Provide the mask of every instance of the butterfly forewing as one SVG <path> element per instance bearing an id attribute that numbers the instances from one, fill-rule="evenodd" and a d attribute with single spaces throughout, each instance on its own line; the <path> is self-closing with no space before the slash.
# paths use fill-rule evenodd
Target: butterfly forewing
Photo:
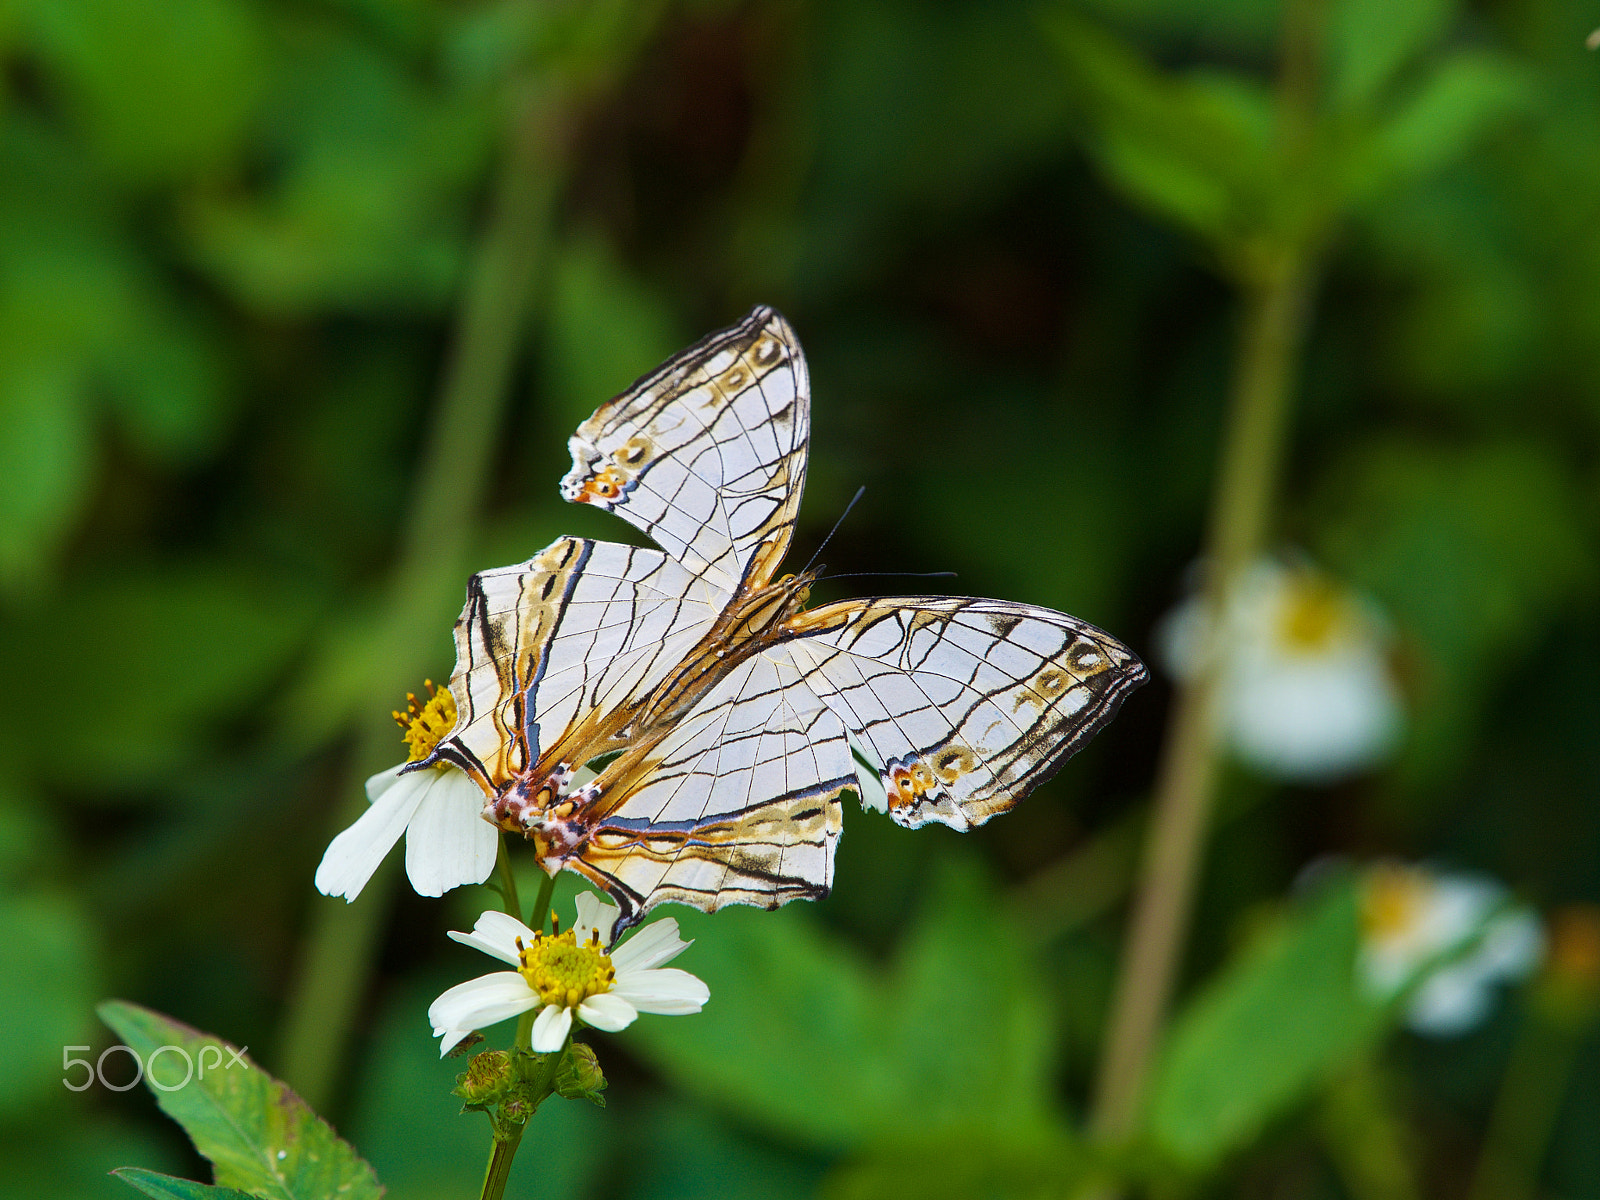
<path id="1" fill-rule="evenodd" d="M 470 771 L 493 791 L 499 791 L 538 760 L 540 752 L 588 712 L 616 708 L 656 685 L 705 636 L 728 597 L 660 551 L 565 537 L 523 564 L 477 574 L 469 584 L 467 605 L 456 625 L 457 665 L 449 687 L 458 704 L 457 724 L 438 752 Z"/>
<path id="2" fill-rule="evenodd" d="M 911 828 L 936 820 L 963 830 L 1011 807 L 1112 717 L 1126 694 L 1145 680 L 1145 669 L 1129 651 L 1100 630 L 1055 611 L 1017 603 L 971 598 L 915 597 L 840 602 L 802 614 L 794 623 L 795 641 L 784 646 L 804 668 L 807 685 L 837 714 L 878 769 L 893 819 Z"/>
<path id="3" fill-rule="evenodd" d="M 648 534 L 661 547 L 712 584 L 732 593 L 745 576 L 758 547 L 769 546 L 762 558 L 769 574 L 786 551 L 803 487 L 809 428 L 809 387 L 804 359 L 789 324 L 768 308 L 757 308 L 737 325 L 707 337 L 600 408 L 569 441 L 575 465 L 561 483 L 565 498 L 611 510 Z"/>

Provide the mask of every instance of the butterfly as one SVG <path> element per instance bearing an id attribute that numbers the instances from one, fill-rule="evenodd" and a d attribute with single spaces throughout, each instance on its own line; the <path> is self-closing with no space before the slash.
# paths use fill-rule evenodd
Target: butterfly
<path id="1" fill-rule="evenodd" d="M 564 536 L 523 563 L 474 575 L 455 633 L 457 663 L 449 684 L 458 720 L 420 767 L 450 762 L 471 776 L 486 794 L 485 818 L 532 841 L 546 871 L 575 870 L 621 906 L 620 929 L 668 900 L 711 911 L 731 902 L 769 907 L 828 893 L 842 824 L 842 793 L 882 794 L 890 817 L 907 828 L 938 821 L 963 831 L 1009 809 L 1106 724 L 1147 672 L 1129 649 L 1093 626 L 1049 609 L 998 600 L 933 595 L 858 599 L 805 608 L 816 571 L 777 574 L 791 541 L 807 468 L 810 394 L 806 361 L 790 324 L 770 308 L 757 307 L 738 323 L 698 341 L 598 409 L 569 440 L 574 465 L 560 485 L 565 499 L 613 512 L 646 533 L 659 549 Z"/>

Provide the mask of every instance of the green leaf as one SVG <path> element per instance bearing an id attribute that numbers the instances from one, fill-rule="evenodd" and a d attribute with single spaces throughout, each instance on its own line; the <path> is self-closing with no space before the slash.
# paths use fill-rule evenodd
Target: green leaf
<path id="1" fill-rule="evenodd" d="M 1265 88 L 1246 77 L 1202 71 L 1183 78 L 1165 76 L 1125 44 L 1061 7 L 1045 13 L 1042 22 L 1065 67 L 1069 83 L 1092 123 L 1085 143 L 1111 182 L 1135 203 L 1224 249 L 1238 237 L 1270 231 L 1285 224 L 1287 209 L 1274 149 L 1271 98 Z"/>
<path id="2" fill-rule="evenodd" d="M 261 90 L 261 64 L 269 59 L 255 16 L 255 6 L 230 0 L 165 0 L 155 7 L 138 0 L 50 0 L 26 4 L 37 45 L 46 67 L 64 86 L 66 105 L 101 157 L 119 173 L 138 182 L 162 179 L 219 163 L 242 141 Z"/>
<path id="3" fill-rule="evenodd" d="M 1353 110 L 1372 104 L 1397 73 L 1445 32 L 1455 14 L 1455 0 L 1410 0 L 1398 5 L 1389 0 L 1337 0 L 1327 8 L 1323 51 L 1328 102 L 1337 110 Z"/>
<path id="4" fill-rule="evenodd" d="M 337 1193 L 343 1200 L 371 1200 L 383 1194 L 369 1166 L 292 1092 L 225 1043 L 154 1012 L 125 1002 L 111 1001 L 97 1008 L 102 1018 L 146 1064 L 145 1078 L 162 1110 L 184 1127 L 200 1153 L 214 1163 L 216 1183 L 278 1200 L 322 1200 Z M 179 1047 L 188 1057 L 169 1051 L 152 1058 L 153 1053 L 165 1046 Z M 185 1081 L 184 1064 L 194 1067 L 193 1075 Z"/>
<path id="5" fill-rule="evenodd" d="M 284 110 L 273 124 L 275 171 L 254 191 L 232 188 L 198 191 L 181 214 L 190 257 L 247 305 L 270 313 L 298 316 L 326 311 L 435 312 L 453 296 L 464 262 L 469 197 L 475 194 L 495 129 L 491 107 L 428 85 L 405 65 L 355 37 L 323 31 L 299 40 L 278 61 Z"/>
<path id="6" fill-rule="evenodd" d="M 1443 58 L 1358 146 L 1350 158 L 1346 186 L 1353 199 L 1366 199 L 1434 173 L 1460 158 L 1480 135 L 1527 104 L 1532 92 L 1526 75 L 1502 56 L 1480 51 L 1463 51 Z"/>
<path id="7" fill-rule="evenodd" d="M 1032 945 L 965 859 L 936 874 L 915 921 L 900 944 L 888 980 L 888 1011 L 875 1017 L 880 1029 L 863 1032 L 884 1046 L 906 1103 L 914 1097 L 921 1120 L 936 1127 L 985 1127 L 1004 1131 L 1013 1140 L 1056 1131 L 1054 1063 L 1058 1060 L 1053 1013 L 1041 983 Z M 981 1022 L 981 1034 L 957 1033 L 957 1014 L 964 1011 Z"/>
<path id="8" fill-rule="evenodd" d="M 129 1167 L 116 1169 L 111 1173 L 147 1195 L 160 1200 L 251 1200 L 251 1194 L 231 1188 L 210 1185 L 142 1169 Z"/>
<path id="9" fill-rule="evenodd" d="M 1386 1025 L 1389 1009 L 1365 997 L 1354 974 L 1359 932 L 1356 895 L 1349 880 L 1333 884 L 1308 910 L 1293 914 L 1251 944 L 1190 1003 L 1175 1022 L 1150 1092 L 1147 1129 L 1155 1145 L 1187 1167 L 1203 1169 L 1241 1146 L 1375 1038 Z"/>
<path id="10" fill-rule="evenodd" d="M 0 474 L 6 484 L 0 488 L 0 590 L 21 591 L 36 587 L 46 573 L 46 566 L 86 500 L 92 473 L 93 443 L 90 415 L 80 398 L 78 374 L 66 363 L 7 363 L 0 350 Z"/>
<path id="11" fill-rule="evenodd" d="M 640 1046 L 665 1071 L 703 1097 L 784 1134 L 832 1149 L 876 1141 L 901 1143 L 928 1130 L 999 1130 L 1014 1138 L 1031 1138 L 1059 1128 L 1052 1097 L 1055 1059 L 1050 1016 L 1034 965 L 992 896 L 968 879 L 948 877 L 935 889 L 891 971 L 872 970 L 843 940 L 827 935 L 797 905 L 771 915 L 733 908 L 710 917 L 683 914 L 685 932 L 699 939 L 680 965 L 706 980 L 712 995 L 705 1011 L 692 1017 L 640 1021 L 628 1031 L 629 1046 Z"/>
<path id="12" fill-rule="evenodd" d="M 7 1034 L 0 1042 L 0 1117 L 18 1119 L 37 1107 L 41 1099 L 62 1096 L 63 1048 L 88 1041 L 89 1014 L 99 975 L 95 934 L 80 906 L 72 897 L 51 890 L 32 893 L 9 893 L 0 898 L 0 1011 L 7 1013 Z M 70 1082 L 79 1083 L 76 1072 Z"/>

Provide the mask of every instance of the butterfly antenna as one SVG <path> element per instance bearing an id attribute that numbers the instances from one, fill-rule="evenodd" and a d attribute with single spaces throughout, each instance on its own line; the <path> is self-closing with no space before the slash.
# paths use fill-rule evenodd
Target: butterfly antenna
<path id="1" fill-rule="evenodd" d="M 865 489 L 864 485 L 859 487 L 828 534 L 819 545 L 804 569 L 800 574 L 805 575 L 810 569 L 849 514 L 864 493 Z"/>
<path id="2" fill-rule="evenodd" d="M 945 570 L 928 572 L 856 572 L 820 577 L 818 582 L 850 578 L 882 577 L 903 578 L 937 578 L 941 577 L 956 578 L 957 572 Z"/>

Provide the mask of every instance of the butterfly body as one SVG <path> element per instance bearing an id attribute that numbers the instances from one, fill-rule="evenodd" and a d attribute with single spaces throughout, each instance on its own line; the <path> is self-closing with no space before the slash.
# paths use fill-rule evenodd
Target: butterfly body
<path id="1" fill-rule="evenodd" d="M 565 498 L 610 510 L 647 532 L 661 550 L 562 537 L 525 563 L 474 576 L 457 630 L 456 726 L 434 753 L 479 781 L 487 820 L 531 839 L 546 870 L 576 869 L 620 903 L 623 925 L 668 899 L 710 909 L 734 902 L 772 906 L 829 890 L 845 789 L 866 796 L 856 759 L 875 770 L 893 820 L 912 827 L 934 820 L 966 829 L 1013 805 L 1103 725 L 1145 676 L 1141 663 L 1115 639 L 1069 616 L 1033 606 L 963 597 L 890 597 L 805 607 L 814 574 L 774 578 L 788 548 L 804 482 L 809 432 L 809 382 L 798 342 L 780 315 L 759 307 L 737 325 L 707 337 L 599 409 L 571 438 L 574 467 L 561 483 Z M 598 760 L 597 776 L 575 787 L 578 770 Z"/>

